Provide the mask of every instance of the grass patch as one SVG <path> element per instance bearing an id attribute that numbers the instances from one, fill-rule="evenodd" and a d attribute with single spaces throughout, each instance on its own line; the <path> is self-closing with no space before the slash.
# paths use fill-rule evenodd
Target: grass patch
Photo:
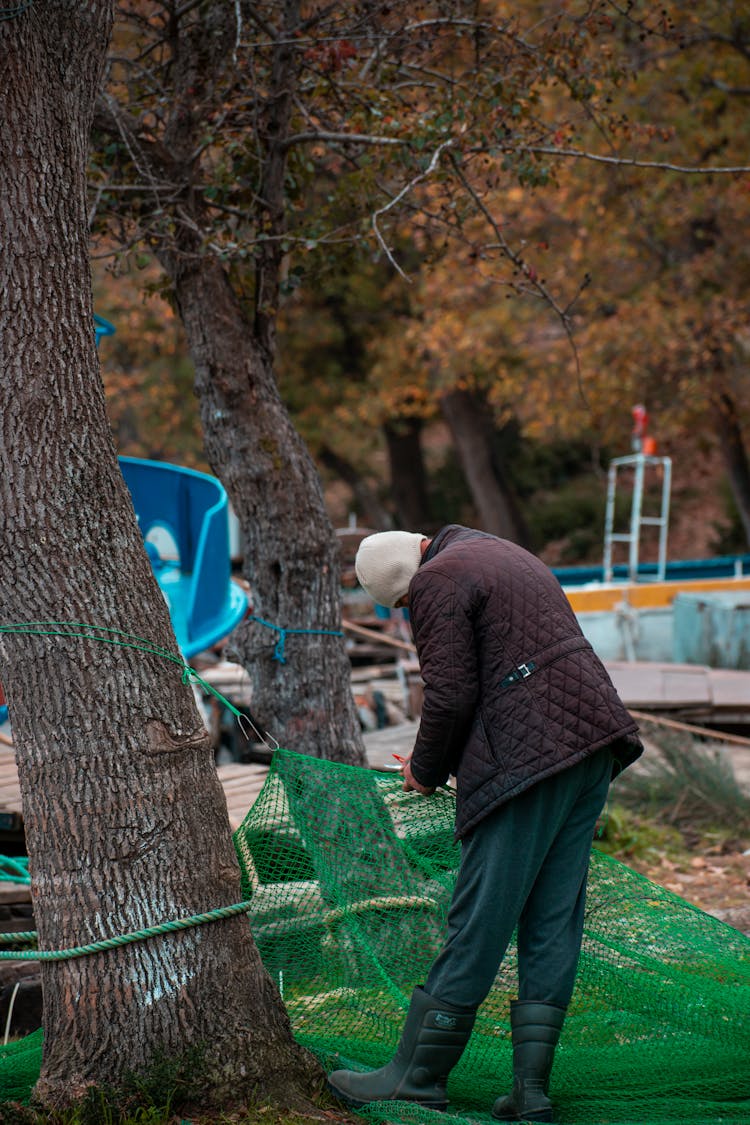
<path id="1" fill-rule="evenodd" d="M 91 1087 L 78 1103 L 59 1110 L 49 1110 L 14 1102 L 0 1103 L 0 1125 L 317 1125 L 334 1122 L 344 1125 L 357 1125 L 358 1119 L 342 1109 L 325 1088 L 312 1098 L 303 1112 L 283 1108 L 278 1104 L 250 1099 L 226 1112 L 215 1108 L 202 1110 L 208 1075 L 204 1053 L 197 1048 L 177 1059 L 166 1056 L 157 1060 L 145 1074 L 127 1074 L 119 1087 Z"/>
<path id="2" fill-rule="evenodd" d="M 224 1113 L 216 1110 L 203 1114 L 200 1110 L 188 1111 L 186 1117 L 171 1104 L 161 1106 L 147 1105 L 125 1107 L 119 1097 L 113 1101 L 104 1091 L 95 1091 L 85 1103 L 58 1113 L 44 1113 L 18 1103 L 0 1103 L 0 1125 L 108 1125 L 319 1125 L 336 1121 L 340 1125 L 361 1125 L 361 1120 L 347 1113 L 328 1094 L 322 1093 L 319 1098 L 320 1112 L 305 1115 L 282 1111 L 272 1105 L 259 1104 L 253 1107 Z"/>
<path id="3" fill-rule="evenodd" d="M 675 733 L 646 722 L 641 727 L 650 747 L 637 766 L 629 769 L 614 783 L 611 793 L 614 806 L 622 806 L 621 831 L 637 833 L 639 823 L 645 838 L 660 827 L 664 830 L 676 830 L 689 848 L 701 841 L 711 841 L 713 847 L 726 851 L 742 850 L 750 834 L 750 796 L 737 783 L 726 746 L 719 742 L 709 743 L 685 734 Z"/>
<path id="4" fill-rule="evenodd" d="M 156 1060 L 145 1074 L 127 1074 L 119 1087 L 91 1087 L 80 1101 L 59 1111 L 43 1110 L 17 1103 L 0 1103 L 0 1125 L 125 1125 L 173 1125 L 183 1120 L 179 1112 L 180 1106 L 199 1105 L 206 1074 L 203 1052 L 196 1048 L 177 1059 L 165 1056 Z"/>
<path id="5" fill-rule="evenodd" d="M 594 843 L 596 849 L 624 861 L 637 860 L 643 863 L 654 864 L 664 857 L 676 861 L 684 856 L 686 849 L 685 841 L 681 832 L 672 826 L 659 824 L 618 802 L 614 802 L 605 808 Z"/>

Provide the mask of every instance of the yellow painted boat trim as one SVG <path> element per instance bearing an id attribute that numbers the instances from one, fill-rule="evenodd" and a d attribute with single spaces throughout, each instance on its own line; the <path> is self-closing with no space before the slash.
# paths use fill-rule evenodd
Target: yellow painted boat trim
<path id="1" fill-rule="evenodd" d="M 736 578 L 704 579 L 603 585 L 589 588 L 571 587 L 565 589 L 566 595 L 576 613 L 614 611 L 617 605 L 624 603 L 636 609 L 666 608 L 671 605 L 677 593 L 727 592 L 750 591 L 750 576 Z"/>

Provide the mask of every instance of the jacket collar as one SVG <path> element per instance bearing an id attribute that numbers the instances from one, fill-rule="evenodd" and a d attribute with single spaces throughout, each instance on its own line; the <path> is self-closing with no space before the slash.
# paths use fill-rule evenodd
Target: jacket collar
<path id="1" fill-rule="evenodd" d="M 453 539 L 456 533 L 465 532 L 471 530 L 461 525 L 451 524 L 442 528 L 431 541 L 421 560 L 420 566 L 429 561 L 445 546 Z"/>

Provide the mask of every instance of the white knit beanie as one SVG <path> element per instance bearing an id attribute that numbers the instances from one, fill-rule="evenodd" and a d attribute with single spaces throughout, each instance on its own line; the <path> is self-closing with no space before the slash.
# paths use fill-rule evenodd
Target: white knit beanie
<path id="1" fill-rule="evenodd" d="M 401 531 L 388 531 L 370 535 L 361 542 L 355 560 L 355 569 L 360 584 L 376 603 L 391 608 L 408 592 L 409 584 L 419 568 L 422 556 L 421 545 L 426 535 Z"/>

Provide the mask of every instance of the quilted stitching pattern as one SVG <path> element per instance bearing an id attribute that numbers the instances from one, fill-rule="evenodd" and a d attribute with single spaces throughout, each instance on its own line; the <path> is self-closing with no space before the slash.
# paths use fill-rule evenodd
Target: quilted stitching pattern
<path id="1" fill-rule="evenodd" d="M 422 716 L 411 765 L 416 778 L 425 785 L 442 784 L 452 772 L 457 774 L 457 836 L 465 833 L 492 809 L 547 775 L 568 767 L 599 748 L 635 732 L 638 728 L 621 702 L 600 660 L 588 645 L 545 662 L 545 650 L 560 641 L 582 636 L 577 620 L 556 578 L 542 562 L 515 544 L 453 524 L 440 533 L 410 585 L 410 611 L 425 687 Z M 503 689 L 499 682 L 514 668 L 531 660 L 541 665 L 532 675 Z M 640 753 L 640 743 L 634 739 L 630 762 Z"/>

